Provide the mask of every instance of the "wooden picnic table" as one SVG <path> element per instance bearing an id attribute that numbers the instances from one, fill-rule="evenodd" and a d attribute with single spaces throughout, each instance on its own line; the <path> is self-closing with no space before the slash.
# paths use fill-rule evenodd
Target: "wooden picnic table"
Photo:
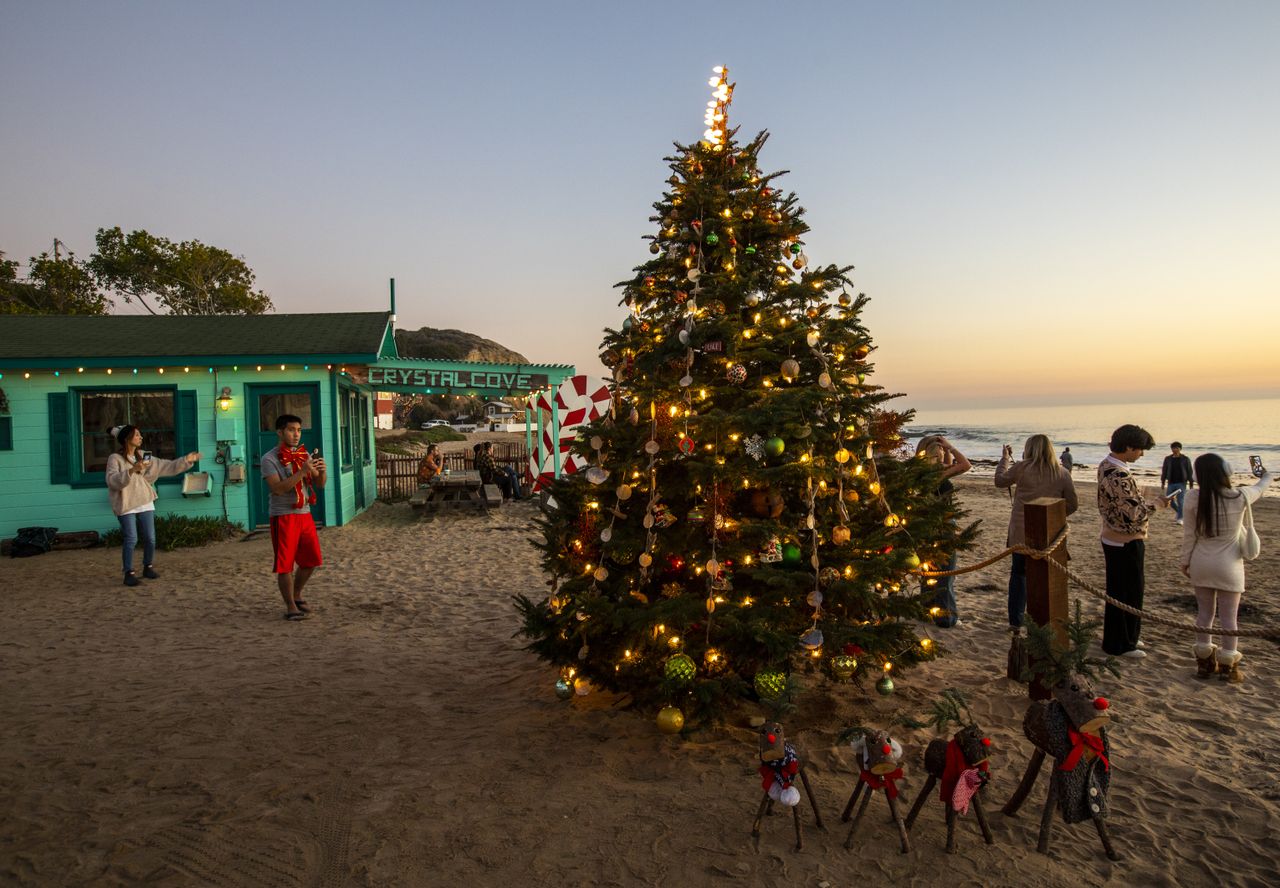
<path id="1" fill-rule="evenodd" d="M 502 495 L 500 489 L 495 485 L 483 483 L 479 472 L 474 470 L 462 470 L 438 474 L 411 496 L 409 502 L 415 510 L 432 513 L 444 510 L 475 509 L 486 511 L 491 507 L 501 507 Z"/>

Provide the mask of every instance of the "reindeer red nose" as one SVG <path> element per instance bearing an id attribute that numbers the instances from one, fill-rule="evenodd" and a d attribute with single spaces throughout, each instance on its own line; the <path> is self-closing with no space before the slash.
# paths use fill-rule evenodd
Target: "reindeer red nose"
<path id="1" fill-rule="evenodd" d="M 776 743 L 777 738 L 776 734 L 770 733 L 766 735 L 767 741 L 771 744 Z"/>
<path id="2" fill-rule="evenodd" d="M 1106 711 L 1109 707 L 1109 701 L 1103 697 L 1097 697 L 1093 702 L 1094 708 L 1100 711 Z"/>
<path id="3" fill-rule="evenodd" d="M 990 747 L 992 742 L 990 738 L 984 737 L 981 741 L 982 745 L 986 747 Z"/>
<path id="4" fill-rule="evenodd" d="M 882 746 L 882 754 L 888 755 L 892 753 L 892 746 L 887 743 Z"/>

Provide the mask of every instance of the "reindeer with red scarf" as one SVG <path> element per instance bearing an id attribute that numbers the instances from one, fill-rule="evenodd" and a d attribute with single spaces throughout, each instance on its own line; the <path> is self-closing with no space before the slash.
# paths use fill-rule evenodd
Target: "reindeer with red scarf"
<path id="1" fill-rule="evenodd" d="M 941 692 L 940 699 L 934 703 L 928 719 L 924 721 L 904 720 L 907 725 L 914 728 L 931 727 L 940 732 L 952 724 L 960 728 L 950 740 L 936 739 L 929 743 L 924 755 L 924 767 L 929 776 L 904 823 L 909 831 L 933 788 L 941 781 L 940 801 L 944 804 L 947 829 L 946 853 L 956 853 L 955 825 L 958 817 L 966 813 L 971 804 L 986 844 L 993 844 L 994 840 L 983 809 L 982 795 L 989 778 L 988 760 L 991 741 L 976 724 L 961 693 L 957 689 L 950 688 Z"/>
<path id="2" fill-rule="evenodd" d="M 1069 645 L 1060 650 L 1052 626 L 1040 627 L 1029 622 L 1027 641 L 1032 663 L 1024 676 L 1051 689 L 1052 699 L 1031 702 L 1023 721 L 1024 734 L 1036 746 L 1020 785 L 1002 810 L 1008 816 L 1014 815 L 1032 790 L 1046 756 L 1052 756 L 1054 764 L 1042 813 L 1037 851 L 1048 854 L 1054 808 L 1058 808 L 1064 822 L 1069 824 L 1092 820 L 1108 859 L 1119 860 L 1106 827 L 1110 773 L 1110 747 L 1106 727 L 1110 720 L 1109 701 L 1095 692 L 1092 681 L 1099 667 L 1118 675 L 1113 659 L 1098 659 L 1085 656 L 1098 622 L 1083 622 L 1077 601 L 1074 620 L 1064 624 Z"/>
<path id="3" fill-rule="evenodd" d="M 841 742 L 849 741 L 858 761 L 859 769 L 858 781 L 842 815 L 842 821 L 848 821 L 860 794 L 862 801 L 852 821 L 844 846 L 847 850 L 852 847 L 857 828 L 874 792 L 883 790 L 893 819 L 898 829 L 902 853 L 908 853 L 910 849 L 907 830 L 896 802 L 899 791 L 895 782 L 903 778 L 901 765 L 902 751 L 900 744 L 885 731 L 855 726 L 841 733 Z"/>
<path id="4" fill-rule="evenodd" d="M 793 784 L 798 777 L 804 788 L 815 816 L 816 825 L 820 830 L 825 828 L 807 776 L 803 769 L 803 763 L 793 744 L 786 740 L 781 724 L 775 721 L 765 723 L 760 729 L 758 748 L 760 764 L 759 769 L 764 793 L 759 806 L 751 834 L 758 844 L 763 816 L 771 810 L 774 801 L 792 808 L 796 840 L 795 851 L 803 850 L 802 830 L 799 810 L 800 794 Z"/>

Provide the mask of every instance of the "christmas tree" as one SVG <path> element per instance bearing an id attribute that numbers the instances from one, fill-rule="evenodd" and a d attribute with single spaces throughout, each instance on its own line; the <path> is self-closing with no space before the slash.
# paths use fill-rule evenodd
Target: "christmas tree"
<path id="1" fill-rule="evenodd" d="M 852 266 L 813 266 L 805 252 L 803 209 L 757 163 L 767 132 L 740 146 L 727 120 L 734 85 L 716 68 L 703 139 L 667 158 L 672 174 L 653 218 L 649 260 L 621 285 L 628 314 L 620 329 L 604 331 L 602 362 L 613 371 L 614 408 L 609 416 L 583 429 L 574 448 L 591 467 L 554 483 L 540 546 L 552 593 L 542 600 L 516 596 L 531 650 L 561 669 L 561 695 L 593 685 L 629 695 L 637 705 L 664 708 L 659 725 L 678 730 L 684 715 L 713 719 L 740 698 L 778 699 L 787 694 L 793 671 L 824 672 L 838 682 L 869 675 L 888 694 L 890 672 L 935 655 L 937 648 L 917 635 L 917 621 L 927 618 L 934 594 L 913 572 L 946 561 L 973 533 L 956 530 L 954 506 L 938 494 L 938 469 L 903 453 L 902 427 L 912 416 L 884 408 L 893 395 L 870 383 L 872 342 L 860 319 L 867 297 L 850 295 Z"/>

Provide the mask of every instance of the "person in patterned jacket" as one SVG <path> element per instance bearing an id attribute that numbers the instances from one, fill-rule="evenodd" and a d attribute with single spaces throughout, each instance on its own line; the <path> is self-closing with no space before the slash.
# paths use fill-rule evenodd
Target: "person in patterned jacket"
<path id="1" fill-rule="evenodd" d="M 1166 499 L 1147 500 L 1139 488 L 1128 466 L 1154 446 L 1152 435 L 1137 425 L 1123 425 L 1115 430 L 1111 438 L 1109 455 L 1100 462 L 1097 471 L 1097 497 L 1102 526 L 1101 540 L 1105 564 L 1106 590 L 1110 597 L 1141 610 L 1143 604 L 1145 543 L 1150 515 L 1168 503 Z M 1140 637 L 1140 618 L 1108 604 L 1105 608 L 1102 647 L 1108 655 L 1141 658 L 1146 656 Z"/>

